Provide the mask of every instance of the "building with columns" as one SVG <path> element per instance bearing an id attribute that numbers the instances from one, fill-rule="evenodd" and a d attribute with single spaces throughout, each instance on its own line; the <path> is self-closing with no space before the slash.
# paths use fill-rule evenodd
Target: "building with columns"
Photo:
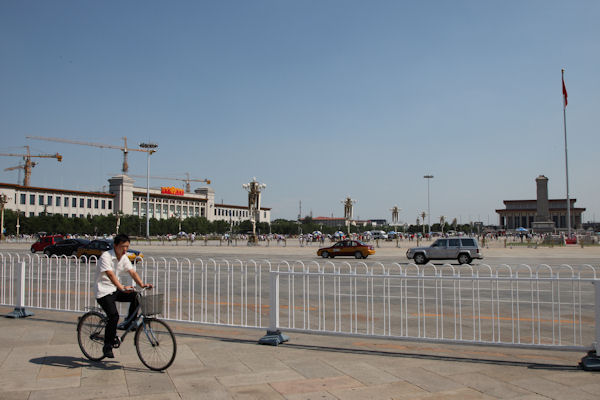
<path id="1" fill-rule="evenodd" d="M 26 217 L 37 216 L 45 213 L 49 215 L 58 214 L 68 217 L 79 217 L 118 214 L 146 217 L 146 187 L 134 187 L 134 179 L 126 175 L 117 175 L 109 179 L 109 192 L 93 192 L 24 186 L 16 184 L 0 183 L 0 193 L 8 196 L 9 200 L 5 207 Z M 185 193 L 181 188 L 158 188 L 150 188 L 149 211 L 150 218 L 163 219 L 174 218 L 185 219 L 191 217 L 204 217 L 211 221 L 221 220 L 236 224 L 249 219 L 248 206 L 215 203 L 215 194 L 213 189 L 208 187 L 197 188 L 193 193 Z M 271 208 L 261 207 L 258 222 L 271 222 Z"/>
<path id="2" fill-rule="evenodd" d="M 496 209 L 499 216 L 499 225 L 505 229 L 510 230 L 522 227 L 527 229 L 531 229 L 535 232 L 552 232 L 556 230 L 567 230 L 567 203 L 566 199 L 548 199 L 548 178 L 540 174 L 536 179 L 536 199 L 530 200 L 504 200 L 505 209 Z M 575 207 L 576 199 L 570 198 L 570 205 L 571 227 L 575 229 L 581 229 L 582 225 L 582 213 L 587 209 L 583 208 Z"/>

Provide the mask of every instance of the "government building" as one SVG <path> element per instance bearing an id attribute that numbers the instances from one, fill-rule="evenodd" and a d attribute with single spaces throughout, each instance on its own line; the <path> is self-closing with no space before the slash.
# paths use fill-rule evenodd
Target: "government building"
<path id="1" fill-rule="evenodd" d="M 520 228 L 532 229 L 535 232 L 552 232 L 556 230 L 567 230 L 567 199 L 548 199 L 548 178 L 542 175 L 536 179 L 537 191 L 537 198 L 532 200 L 504 200 L 505 209 L 496 209 L 499 216 L 499 225 L 505 229 L 510 230 Z M 582 213 L 587 209 L 575 207 L 576 199 L 570 199 L 570 207 L 571 227 L 574 229 L 582 229 Z"/>
<path id="2" fill-rule="evenodd" d="M 118 175 L 109 179 L 109 191 L 105 193 L 25 186 L 14 184 L 0 183 L 0 194 L 8 197 L 5 208 L 17 212 L 26 217 L 57 214 L 67 217 L 81 217 L 116 214 L 146 217 L 146 187 L 136 187 L 132 178 L 126 175 Z M 237 224 L 250 218 L 247 206 L 221 204 L 215 203 L 215 194 L 213 189 L 208 187 L 197 188 L 193 193 L 186 193 L 181 189 L 173 187 L 163 187 L 159 189 L 150 188 L 149 214 L 150 218 L 163 219 L 173 218 L 184 219 L 191 217 L 204 217 L 210 221 L 225 221 Z M 271 222 L 271 208 L 261 207 L 258 222 Z"/>

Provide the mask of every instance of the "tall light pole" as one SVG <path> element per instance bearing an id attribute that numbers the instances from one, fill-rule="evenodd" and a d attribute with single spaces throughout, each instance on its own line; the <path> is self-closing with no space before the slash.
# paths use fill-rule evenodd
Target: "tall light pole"
<path id="1" fill-rule="evenodd" d="M 427 179 L 428 196 L 428 208 L 427 212 L 428 222 L 428 232 L 431 233 L 431 229 L 430 216 L 431 215 L 430 210 L 430 180 L 435 177 L 434 176 L 430 174 L 426 175 L 424 175 L 424 178 Z"/>
<path id="2" fill-rule="evenodd" d="M 4 214 L 5 204 L 7 204 L 10 198 L 7 195 L 3 194 L 0 197 L 1 216 L 0 219 L 1 219 L 0 224 L 0 240 L 4 240 L 5 237 L 4 232 Z"/>
<path id="3" fill-rule="evenodd" d="M 249 212 L 250 220 L 252 224 L 253 233 L 252 238 L 250 242 L 254 244 L 258 243 L 256 236 L 256 223 L 260 221 L 260 214 L 261 194 L 262 190 L 266 188 L 266 184 L 258 182 L 254 176 L 251 182 L 242 185 L 242 187 L 248 191 L 248 208 Z"/>
<path id="4" fill-rule="evenodd" d="M 348 196 L 343 200 L 340 202 L 345 205 L 344 206 L 344 219 L 345 217 L 348 232 L 348 236 L 350 236 L 350 224 L 353 217 L 353 205 L 358 201 L 350 198 L 352 197 Z"/>
<path id="5" fill-rule="evenodd" d="M 392 226 L 394 226 L 396 232 L 397 230 L 397 229 L 399 221 L 399 213 L 401 210 L 403 210 L 396 205 L 394 207 L 389 210 L 392 211 Z"/>
<path id="6" fill-rule="evenodd" d="M 149 190 L 150 168 L 150 155 L 154 153 L 158 147 L 158 145 L 154 143 L 140 143 L 139 146 L 147 151 L 147 182 L 146 205 L 146 238 L 150 240 L 149 220 L 150 216 L 149 215 Z"/>

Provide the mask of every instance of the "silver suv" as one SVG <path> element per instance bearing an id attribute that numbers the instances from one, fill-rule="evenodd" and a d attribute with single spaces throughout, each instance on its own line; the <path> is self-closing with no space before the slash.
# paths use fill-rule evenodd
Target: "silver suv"
<path id="1" fill-rule="evenodd" d="M 474 259 L 482 259 L 483 257 L 476 239 L 468 237 L 460 238 L 441 238 L 437 240 L 429 247 L 422 247 L 410 248 L 406 254 L 408 259 L 414 259 L 416 264 L 424 264 L 431 260 L 456 259 L 461 264 L 469 264 Z"/>

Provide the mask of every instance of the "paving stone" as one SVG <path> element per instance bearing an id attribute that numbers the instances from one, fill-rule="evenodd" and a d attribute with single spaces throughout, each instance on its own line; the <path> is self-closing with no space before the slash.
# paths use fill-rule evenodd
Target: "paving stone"
<path id="1" fill-rule="evenodd" d="M 122 368 L 110 368 L 110 369 L 94 367 L 81 368 L 81 388 L 89 388 L 100 387 L 106 385 L 126 385 L 125 372 Z"/>
<path id="2" fill-rule="evenodd" d="M 600 383 L 595 383 L 593 384 L 587 384 L 579 387 L 579 389 L 587 393 L 594 394 L 599 394 L 600 392 Z"/>
<path id="3" fill-rule="evenodd" d="M 84 400 L 101 399 L 122 397 L 129 395 L 128 389 L 126 385 L 118 384 L 120 385 L 114 385 L 96 386 L 83 390 L 79 387 L 56 389 L 49 389 L 32 391 L 29 400 L 50 400 L 71 399 Z"/>
<path id="4" fill-rule="evenodd" d="M 0 391 L 0 397 L 4 400 L 28 400 L 31 392 L 27 391 Z"/>
<path id="5" fill-rule="evenodd" d="M 80 383 L 80 379 L 78 376 L 74 377 L 64 377 L 52 378 L 36 379 L 35 376 L 24 375 L 18 379 L 14 379 L 9 382 L 4 381 L 3 376 L 0 380 L 0 386 L 3 391 L 10 391 L 27 390 L 31 391 L 49 389 L 54 389 L 74 387 L 79 387 Z"/>
<path id="6" fill-rule="evenodd" d="M 460 389 L 464 386 L 450 379 L 426 370 L 422 368 L 411 368 L 410 365 L 400 365 L 394 368 L 386 367 L 386 370 L 391 374 L 393 374 L 398 377 L 429 392 L 436 392 Z"/>
<path id="7" fill-rule="evenodd" d="M 288 400 L 336 400 L 339 398 L 328 392 L 324 392 L 318 391 L 320 392 L 301 393 L 297 394 L 290 394 L 283 396 Z"/>
<path id="8" fill-rule="evenodd" d="M 246 386 L 254 384 L 258 384 L 274 382 L 298 380 L 304 378 L 299 374 L 292 370 L 287 370 L 283 371 L 258 372 L 229 376 L 220 376 L 216 378 L 226 387 L 242 386 Z"/>
<path id="9" fill-rule="evenodd" d="M 266 400 L 281 400 L 285 399 L 268 384 L 257 384 L 255 385 L 250 385 L 233 387 L 229 389 L 229 390 L 235 400 L 253 400 L 257 399 Z"/>
<path id="10" fill-rule="evenodd" d="M 271 386 L 280 393 L 284 395 L 297 393 L 301 393 L 323 391 L 330 391 L 338 389 L 343 389 L 363 386 L 362 383 L 348 376 L 339 376 L 334 377 L 311 379 L 305 379 L 293 381 L 273 382 L 272 381 Z"/>
<path id="11" fill-rule="evenodd" d="M 215 367 L 203 366 L 193 367 L 185 369 L 174 369 L 172 372 L 169 368 L 169 375 L 173 377 L 183 376 L 187 376 L 194 374 L 199 376 L 210 377 L 238 375 L 252 372 L 246 365 L 240 362 L 235 362 L 228 366 L 221 366 Z"/>
<path id="12" fill-rule="evenodd" d="M 221 392 L 212 392 L 179 392 L 181 399 L 186 400 L 232 400 L 233 396 L 227 391 Z"/>
<path id="13" fill-rule="evenodd" d="M 176 393 L 162 393 L 158 394 L 148 394 L 137 396 L 133 396 L 123 397 L 115 399 L 110 400 L 126 400 L 124 399 L 131 400 L 179 400 L 182 398 Z"/>
<path id="14" fill-rule="evenodd" d="M 559 400 L 563 399 L 568 400 L 575 400 L 580 399 L 584 400 L 589 399 L 596 399 L 599 397 L 573 387 L 568 386 L 542 378 L 529 378 L 513 381 L 511 383 L 531 392 L 545 396 L 550 398 Z"/>
<path id="15" fill-rule="evenodd" d="M 208 377 L 193 374 L 185 376 L 172 377 L 173 384 L 178 392 L 183 392 L 190 393 L 194 392 L 199 393 L 203 393 L 220 392 L 227 393 L 227 389 L 214 377 Z"/>
<path id="16" fill-rule="evenodd" d="M 490 396 L 489 396 L 475 390 L 467 388 L 464 388 L 455 390 L 442 391 L 435 393 L 430 393 L 414 396 L 409 397 L 413 399 L 440 400 L 491 400 L 495 398 Z"/>
<path id="17" fill-rule="evenodd" d="M 600 378 L 597 373 L 580 370 L 568 372 L 561 373 L 551 374 L 544 378 L 568 386 L 573 386 L 582 387 L 586 385 L 598 384 L 600 382 Z"/>
<path id="18" fill-rule="evenodd" d="M 532 394 L 531 392 L 511 384 L 493 379 L 485 375 L 476 373 L 470 373 L 466 374 L 449 375 L 449 378 L 463 385 L 499 399 L 507 399 Z"/>
<path id="19" fill-rule="evenodd" d="M 301 374 L 305 377 L 310 379 L 312 378 L 340 376 L 344 374 L 341 371 L 326 363 L 319 359 L 307 359 L 305 360 L 298 360 L 286 361 L 285 364 L 289 367 L 293 369 Z"/>
<path id="20" fill-rule="evenodd" d="M 275 370 L 284 370 L 289 368 L 285 363 L 274 357 L 270 356 L 266 354 L 257 354 L 250 356 L 241 356 L 237 359 L 253 371 L 258 372 L 262 371 Z"/>
<path id="21" fill-rule="evenodd" d="M 374 385 L 394 382 L 400 380 L 398 377 L 388 373 L 382 369 L 376 367 L 365 362 L 357 362 L 349 363 L 341 362 L 336 360 L 327 362 L 345 374 L 349 375 L 366 385 Z"/>
<path id="22" fill-rule="evenodd" d="M 481 369 L 481 364 L 477 363 L 466 362 L 432 361 L 423 362 L 418 365 L 422 368 L 439 375 L 445 376 L 449 376 L 459 374 L 466 374 L 475 372 L 479 372 Z"/>
<path id="23" fill-rule="evenodd" d="M 140 395 L 149 395 L 161 393 L 175 392 L 175 388 L 171 379 L 167 373 L 138 371 L 126 371 L 125 374 L 129 394 L 133 396 Z"/>
<path id="24" fill-rule="evenodd" d="M 332 394 L 341 399 L 348 400 L 361 400 L 365 399 L 374 400 L 381 400 L 396 399 L 409 398 L 428 393 L 416 386 L 406 382 L 395 382 L 390 384 L 356 387 L 356 388 L 340 390 L 329 390 Z"/>

